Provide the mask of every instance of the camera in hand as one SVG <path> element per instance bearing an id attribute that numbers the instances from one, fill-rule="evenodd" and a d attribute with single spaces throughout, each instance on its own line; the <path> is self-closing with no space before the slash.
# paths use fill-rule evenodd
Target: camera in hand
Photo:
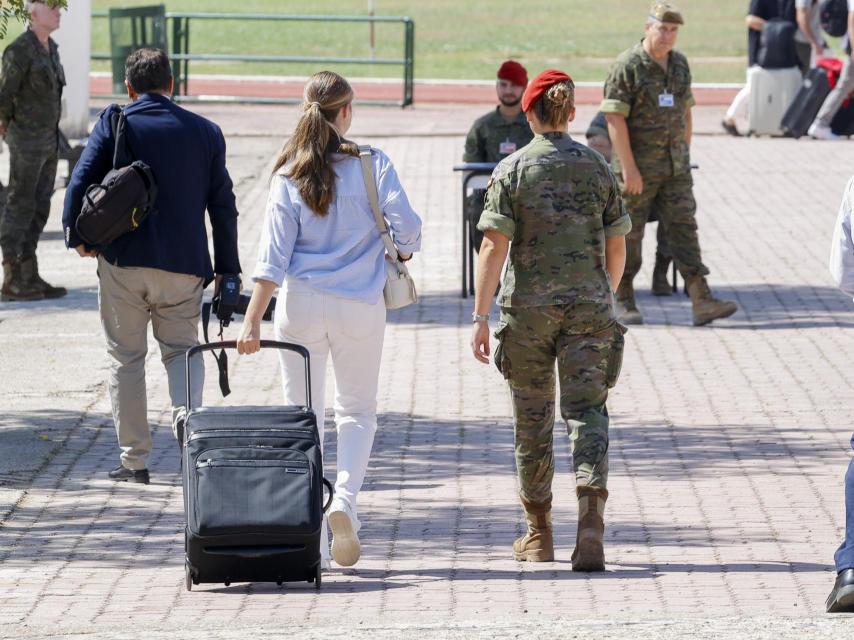
<path id="1" fill-rule="evenodd" d="M 223 327 L 229 326 L 234 314 L 245 315 L 251 297 L 241 293 L 241 280 L 236 274 L 223 274 L 218 294 L 212 299 L 212 310 Z M 275 296 L 270 302 L 263 316 L 264 321 L 271 321 L 276 303 Z"/>

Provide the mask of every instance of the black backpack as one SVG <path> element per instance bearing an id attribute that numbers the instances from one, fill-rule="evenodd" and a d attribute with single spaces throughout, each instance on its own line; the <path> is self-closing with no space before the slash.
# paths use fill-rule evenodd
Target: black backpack
<path id="1" fill-rule="evenodd" d="M 759 50 L 757 56 L 757 64 L 761 67 L 767 69 L 777 69 L 797 67 L 798 63 L 795 41 L 795 35 L 798 29 L 797 24 L 778 17 L 765 22 L 761 33 Z"/>
<path id="2" fill-rule="evenodd" d="M 821 27 L 830 37 L 841 37 L 845 35 L 847 31 L 848 21 L 848 8 L 846 0 L 824 0 L 819 7 Z"/>
<path id="3" fill-rule="evenodd" d="M 107 246 L 121 236 L 137 229 L 152 211 L 158 192 L 155 178 L 149 166 L 138 160 L 134 160 L 127 138 L 127 118 L 123 109 L 111 113 L 111 125 L 115 140 L 113 167 L 99 184 L 89 185 L 84 196 L 81 211 L 75 223 L 76 232 L 86 244 L 93 247 Z"/>

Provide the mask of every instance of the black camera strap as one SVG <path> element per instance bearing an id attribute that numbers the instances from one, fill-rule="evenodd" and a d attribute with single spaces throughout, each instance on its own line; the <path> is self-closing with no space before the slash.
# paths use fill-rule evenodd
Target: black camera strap
<path id="1" fill-rule="evenodd" d="M 224 398 L 231 393 L 228 376 L 228 359 L 225 349 L 221 349 L 219 356 L 214 351 L 212 354 L 217 363 L 219 375 L 219 385 Z M 203 334 L 206 344 L 210 344 L 209 335 L 209 324 L 212 307 L 212 302 L 207 302 L 202 304 L 202 322 Z M 221 342 L 223 339 L 223 325 L 220 322 L 219 338 Z"/>

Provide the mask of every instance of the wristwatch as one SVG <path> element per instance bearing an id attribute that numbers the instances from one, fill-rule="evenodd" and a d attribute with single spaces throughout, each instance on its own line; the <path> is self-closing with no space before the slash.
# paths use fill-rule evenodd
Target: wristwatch
<path id="1" fill-rule="evenodd" d="M 480 322 L 488 322 L 489 320 L 489 314 L 481 314 L 473 313 L 472 316 L 472 321 L 473 323 Z"/>

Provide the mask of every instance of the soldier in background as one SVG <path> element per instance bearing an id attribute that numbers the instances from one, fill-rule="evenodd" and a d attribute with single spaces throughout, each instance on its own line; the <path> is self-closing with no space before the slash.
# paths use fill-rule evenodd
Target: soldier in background
<path id="1" fill-rule="evenodd" d="M 672 260 L 672 256 L 663 224 L 658 220 L 656 237 L 657 241 L 656 258 L 652 279 L 652 294 L 658 296 L 671 296 L 673 291 L 668 280 L 668 269 Z M 605 116 L 600 110 L 591 122 L 586 132 L 587 145 L 598 152 L 610 163 L 612 159 L 612 146 Z M 647 222 L 657 221 L 658 219 L 653 210 Z"/>
<path id="2" fill-rule="evenodd" d="M 527 72 L 524 66 L 513 60 L 506 60 L 497 72 L 496 91 L 500 103 L 496 108 L 475 121 L 466 138 L 463 162 L 496 163 L 529 143 L 534 136 L 520 106 L 523 93 L 528 82 Z M 477 189 L 467 199 L 465 214 L 472 224 L 472 240 L 475 250 L 479 250 L 483 235 L 476 227 L 482 211 L 485 191 Z"/>
<path id="3" fill-rule="evenodd" d="M 625 273 L 616 293 L 621 321 L 626 324 L 643 324 L 643 318 L 635 303 L 633 280 L 640 268 L 644 227 L 653 209 L 664 225 L 674 260 L 685 281 L 692 302 L 693 324 L 699 326 L 732 315 L 737 309 L 736 303 L 717 300 L 712 296 L 705 278 L 709 271 L 702 261 L 697 231 L 696 210 L 690 166 L 691 109 L 695 103 L 691 88 L 691 76 L 687 59 L 674 49 L 679 27 L 684 22 L 681 13 L 669 2 L 656 2 L 652 6 L 642 41 L 619 56 L 608 76 L 601 110 L 605 113 L 614 150 L 613 169 L 620 182 L 627 210 L 632 219 L 632 230 L 626 239 L 627 253 Z"/>
<path id="4" fill-rule="evenodd" d="M 49 285 L 39 275 L 36 254 L 37 245 L 49 215 L 58 159 L 58 125 L 61 114 L 61 96 L 65 81 L 56 43 L 48 36 L 60 26 L 60 9 L 56 0 L 27 1 L 30 18 L 29 28 L 5 49 L 2 60 L 2 76 L 0 80 L 0 135 L 5 135 L 10 154 L 11 169 L 5 210 L 0 215 L 0 245 L 3 261 L 2 301 L 25 301 L 61 297 L 67 293 L 66 288 Z"/>
<path id="5" fill-rule="evenodd" d="M 536 135 L 531 143 L 499 163 L 488 186 L 485 207 L 478 226 L 485 234 L 478 262 L 474 323 L 471 347 L 478 362 L 489 363 L 489 308 L 507 255 L 509 262 L 497 302 L 501 309 L 494 362 L 510 385 L 515 421 L 515 455 L 528 531 L 512 545 L 516 561 L 552 561 L 554 557 L 551 511 L 554 468 L 553 433 L 555 418 L 555 364 L 560 384 L 560 411 L 570 433 L 578 503 L 578 530 L 572 565 L 574 571 L 602 571 L 605 567 L 603 544 L 605 503 L 607 498 L 609 419 L 606 405 L 609 389 L 616 384 L 622 360 L 624 328 L 616 322 L 612 288 L 621 279 L 625 258 L 624 238 L 632 223 L 623 208 L 616 178 L 600 154 L 571 139 L 566 130 L 575 115 L 573 82 L 567 74 L 552 69 L 538 75 L 526 89 L 521 105 Z"/>

